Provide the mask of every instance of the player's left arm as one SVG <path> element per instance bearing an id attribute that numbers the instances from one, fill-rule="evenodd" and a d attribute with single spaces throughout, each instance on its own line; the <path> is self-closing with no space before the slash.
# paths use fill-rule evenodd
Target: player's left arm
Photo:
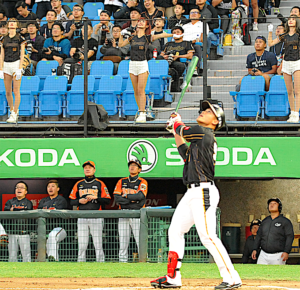
<path id="1" fill-rule="evenodd" d="M 136 193 L 130 194 L 127 195 L 127 199 L 131 201 L 140 201 L 144 200 L 147 194 L 148 190 L 148 184 L 146 180 L 142 179 L 138 189 Z"/>
<path id="2" fill-rule="evenodd" d="M 27 210 L 33 210 L 33 205 L 31 201 L 29 200 L 27 200 Z"/>

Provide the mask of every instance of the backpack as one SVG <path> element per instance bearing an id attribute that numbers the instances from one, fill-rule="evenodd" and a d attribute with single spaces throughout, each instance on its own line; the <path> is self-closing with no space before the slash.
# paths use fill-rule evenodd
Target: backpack
<path id="1" fill-rule="evenodd" d="M 266 18 L 266 13 L 264 9 L 260 7 L 259 7 L 258 22 L 259 23 L 266 23 L 267 19 Z"/>
<path id="2" fill-rule="evenodd" d="M 242 27 L 242 41 L 243 41 L 245 45 L 251 45 L 251 39 L 249 25 L 248 23 L 244 23 Z"/>
<path id="3" fill-rule="evenodd" d="M 74 77 L 74 76 L 78 75 L 82 75 L 83 68 L 81 63 L 78 63 L 64 62 L 62 65 L 57 68 L 57 75 L 59 76 L 63 75 L 67 77 L 68 81 L 68 84 L 71 84 Z"/>

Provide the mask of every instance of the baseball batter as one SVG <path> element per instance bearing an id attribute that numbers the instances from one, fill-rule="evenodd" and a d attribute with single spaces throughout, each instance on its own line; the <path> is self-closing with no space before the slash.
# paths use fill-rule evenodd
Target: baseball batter
<path id="1" fill-rule="evenodd" d="M 111 198 L 105 184 L 100 180 L 95 177 L 96 168 L 94 161 L 86 161 L 83 166 L 85 178 L 79 181 L 75 184 L 69 197 L 71 200 L 70 204 L 73 206 L 77 206 L 79 210 L 101 210 L 104 205 L 109 204 Z M 86 250 L 88 246 L 89 236 L 89 232 L 92 236 L 96 254 L 96 262 L 105 262 L 105 257 L 102 245 L 102 234 L 104 223 L 104 218 L 78 218 L 78 262 L 86 262 Z"/>
<path id="2" fill-rule="evenodd" d="M 214 136 L 214 132 L 222 127 L 225 121 L 225 116 L 223 110 L 217 105 L 212 105 L 207 101 L 202 102 L 202 111 L 197 120 L 198 125 L 190 127 L 184 125 L 179 114 L 173 113 L 170 118 L 167 125 L 167 129 L 174 134 L 177 148 L 185 163 L 183 173 L 183 182 L 187 187 L 187 191 L 179 203 L 174 213 L 168 234 L 169 238 L 168 271 L 167 275 L 151 281 L 151 285 L 155 287 L 166 288 L 174 288 L 182 286 L 180 269 L 184 253 L 184 234 L 187 233 L 194 224 L 200 237 L 202 243 L 208 250 L 213 257 L 218 267 L 223 280 L 221 284 L 215 287 L 215 289 L 231 289 L 240 287 L 242 284 L 241 280 L 237 272 L 234 268 L 224 246 L 216 234 L 216 211 L 219 200 L 219 193 L 217 188 L 214 183 L 214 175 L 217 150 L 217 144 Z M 190 142 L 188 147 L 185 141 Z"/>
<path id="3" fill-rule="evenodd" d="M 18 262 L 18 249 L 20 245 L 20 248 L 23 262 L 31 262 L 31 257 L 30 238 L 28 220 L 26 219 L 13 219 L 6 230 L 8 234 L 9 238 L 8 248 L 9 252 L 9 262 Z M 21 181 L 15 185 L 15 191 L 16 197 L 7 201 L 4 208 L 4 211 L 15 211 L 32 210 L 33 206 L 32 202 L 25 197 L 28 191 L 28 186 L 25 182 Z"/>
<path id="4" fill-rule="evenodd" d="M 130 173 L 129 177 L 120 179 L 117 184 L 114 191 L 114 198 L 120 209 L 125 210 L 139 210 L 145 206 L 146 198 L 148 187 L 147 181 L 139 176 L 140 171 L 141 173 L 142 167 L 140 160 L 131 160 L 128 164 L 129 173 Z M 120 262 L 128 262 L 128 249 L 131 233 L 131 229 L 132 231 L 139 251 L 139 242 L 140 220 L 139 218 L 120 218 L 119 220 L 118 227 L 120 244 L 119 257 Z"/>
<path id="5" fill-rule="evenodd" d="M 38 209 L 43 209 L 54 210 L 59 209 L 59 210 L 63 209 L 67 209 L 67 202 L 64 197 L 63 197 L 58 194 L 60 189 L 59 185 L 57 180 L 49 180 L 47 184 L 47 192 L 49 196 L 42 199 L 39 204 Z M 52 225 L 52 230 L 47 228 L 47 232 L 50 232 L 48 237 L 46 246 L 47 250 L 48 260 L 51 262 L 55 261 L 59 261 L 58 251 L 59 249 L 59 242 L 65 239 L 67 235 L 65 229 L 61 228 L 59 224 L 53 228 L 53 222 Z M 53 219 L 54 223 L 56 219 Z"/>

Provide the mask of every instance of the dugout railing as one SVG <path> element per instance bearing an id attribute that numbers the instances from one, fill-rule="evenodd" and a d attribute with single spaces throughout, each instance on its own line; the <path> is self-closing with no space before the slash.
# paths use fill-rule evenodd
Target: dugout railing
<path id="1" fill-rule="evenodd" d="M 14 212 L 0 212 L 0 222 L 2 227 L 8 236 L 8 244 L 1 242 L 0 251 L 0 262 L 10 261 L 15 262 L 21 262 L 29 258 L 31 262 L 39 262 L 54 261 L 49 258 L 49 247 L 53 249 L 54 243 L 58 244 L 58 248 L 56 260 L 62 262 L 78 262 L 78 240 L 84 236 L 88 235 L 88 242 L 86 250 L 86 262 L 95 262 L 97 258 L 94 245 L 99 237 L 102 241 L 102 246 L 105 257 L 104 262 L 115 262 L 124 261 L 119 257 L 120 241 L 120 236 L 128 236 L 128 231 L 125 226 L 118 230 L 120 219 L 140 219 L 139 244 L 139 252 L 132 231 L 130 233 L 128 248 L 128 257 L 127 262 L 166 262 L 168 251 L 168 229 L 175 209 L 168 209 L 144 208 L 140 210 L 74 211 L 68 210 L 38 210 Z M 194 225 L 185 236 L 186 242 L 184 262 L 209 262 L 209 254 L 206 248 L 202 245 L 196 230 Z M 91 232 L 87 232 L 87 219 L 103 220 L 102 239 L 101 236 L 101 230 L 96 231 L 91 239 Z M 220 238 L 220 211 L 218 208 L 217 215 L 217 225 L 216 232 Z M 19 244 L 24 248 L 30 239 L 30 248 L 26 250 L 22 254 Z M 82 219 L 84 230 L 78 230 L 78 219 Z M 61 228 L 55 232 L 52 232 L 54 228 Z M 26 251 L 31 253 L 26 256 Z M 62 228 L 64 232 L 61 236 Z"/>

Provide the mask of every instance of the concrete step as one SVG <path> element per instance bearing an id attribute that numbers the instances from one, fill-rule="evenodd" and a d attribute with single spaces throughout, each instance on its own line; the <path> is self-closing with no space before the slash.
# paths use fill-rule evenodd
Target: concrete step
<path id="1" fill-rule="evenodd" d="M 203 91 L 201 90 L 200 92 L 200 90 L 197 92 L 186 92 L 182 101 L 182 104 L 184 104 L 184 106 L 188 106 L 190 104 L 196 105 L 194 104 L 200 101 L 199 100 L 203 99 Z M 212 98 L 215 99 L 221 100 L 223 103 L 232 104 L 233 104 L 233 100 L 231 96 L 229 95 L 229 91 L 218 91 L 216 92 L 212 92 Z M 171 105 L 176 107 L 176 106 L 181 94 L 179 93 L 174 93 L 175 100 L 174 101 Z"/>
<path id="2" fill-rule="evenodd" d="M 245 59 L 246 59 L 248 54 L 244 54 L 240 55 L 241 54 L 231 55 L 226 55 L 226 53 L 223 57 L 223 59 L 219 61 L 225 61 L 227 60 L 237 62 L 241 62 L 245 63 Z M 252 46 L 252 51 L 250 53 L 254 52 L 254 48 Z"/>
<path id="3" fill-rule="evenodd" d="M 208 68 L 212 70 L 229 69 L 235 70 L 234 69 L 240 70 L 245 69 L 246 64 L 246 60 L 245 59 L 243 60 L 242 58 L 242 61 L 240 60 L 233 61 L 229 60 L 222 60 L 224 61 L 218 60 L 212 60 L 208 61 Z"/>
<path id="4" fill-rule="evenodd" d="M 218 77 L 241 77 L 246 75 L 247 73 L 247 69 L 244 68 L 243 70 L 210 70 L 210 68 L 207 72 L 209 77 L 211 76 Z M 196 83 L 198 78 L 194 78 L 196 79 L 192 82 L 193 85 L 195 81 L 195 85 Z"/>
<path id="5" fill-rule="evenodd" d="M 290 8 L 294 6 L 298 6 L 299 5 L 299 1 L 295 1 L 289 0 L 286 1 L 282 0 L 280 6 L 281 8 L 281 6 L 284 7 L 290 7 Z"/>
<path id="6" fill-rule="evenodd" d="M 254 39 L 258 36 L 264 36 L 267 40 L 268 36 L 268 32 L 267 30 L 263 31 L 259 31 L 261 30 L 257 31 L 250 31 L 251 39 L 252 42 L 256 40 Z"/>
<path id="7" fill-rule="evenodd" d="M 216 77 L 212 76 L 214 77 L 208 77 L 208 85 L 236 85 L 239 81 L 241 77 L 239 76 L 233 76 L 235 77 L 229 76 L 226 77 L 222 76 Z M 196 91 L 200 89 L 199 86 L 202 86 L 203 82 L 203 78 L 201 77 L 202 78 L 198 78 L 192 82 L 192 91 Z"/>
<path id="8" fill-rule="evenodd" d="M 224 46 L 224 56 L 231 55 L 247 55 L 253 52 L 254 49 L 253 46 Z M 223 58 L 224 60 L 224 57 Z"/>

